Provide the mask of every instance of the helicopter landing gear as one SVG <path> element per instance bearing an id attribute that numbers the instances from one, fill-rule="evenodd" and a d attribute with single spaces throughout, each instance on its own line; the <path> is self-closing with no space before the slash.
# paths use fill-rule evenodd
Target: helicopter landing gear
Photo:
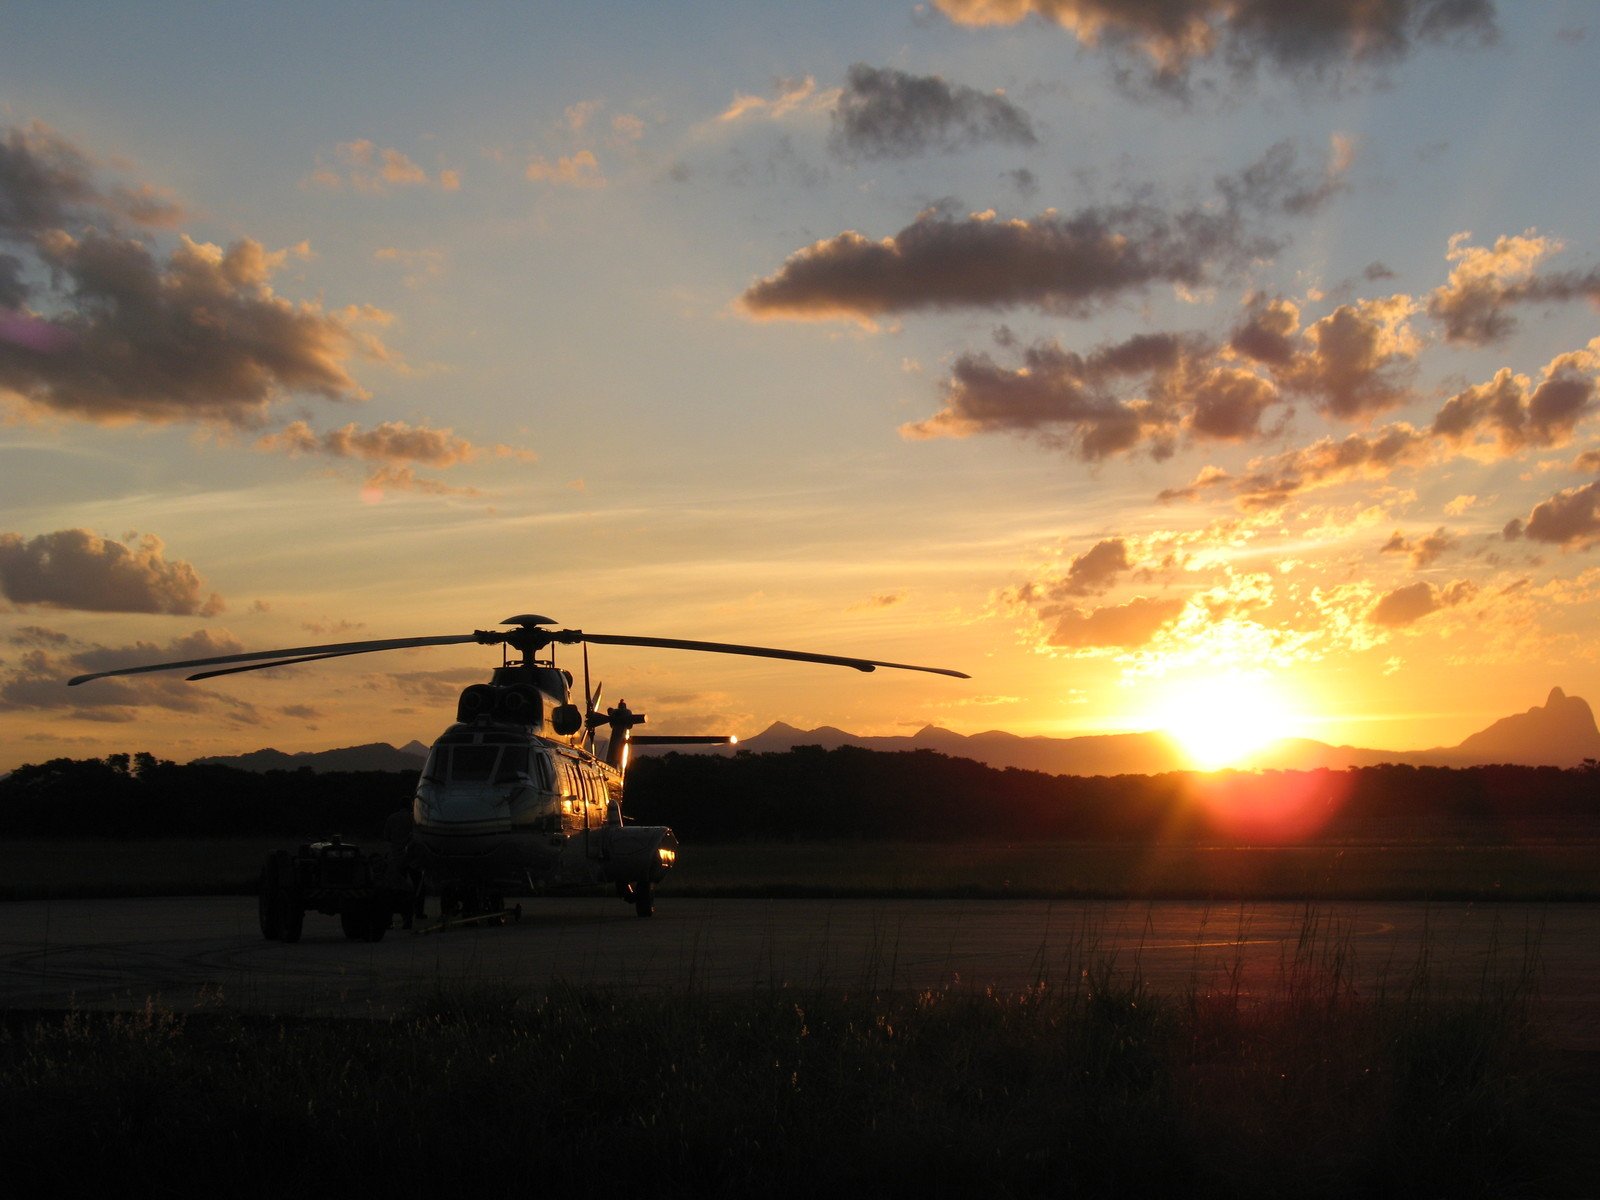
<path id="1" fill-rule="evenodd" d="M 507 908 L 503 896 L 464 887 L 445 887 L 440 894 L 440 919 L 437 924 L 417 927 L 412 932 L 424 934 L 442 932 L 448 929 L 466 925 L 481 924 L 503 925 L 521 921 L 522 908 L 520 904 Z"/>
<path id="2" fill-rule="evenodd" d="M 634 906 L 639 917 L 644 918 L 652 916 L 654 912 L 653 885 L 647 881 L 618 881 L 615 886 L 617 895 L 623 902 Z"/>

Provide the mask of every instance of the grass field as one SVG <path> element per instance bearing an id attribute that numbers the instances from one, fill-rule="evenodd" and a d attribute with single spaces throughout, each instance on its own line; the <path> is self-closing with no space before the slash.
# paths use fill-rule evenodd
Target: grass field
<path id="1" fill-rule="evenodd" d="M 663 891 L 668 895 L 956 896 L 1110 898 L 1591 900 L 1600 898 L 1600 834 L 1588 828 L 1506 844 L 1468 838 L 1372 839 L 1333 845 L 1275 846 L 1088 843 L 993 843 L 759 842 L 686 845 Z M 287 838 L 199 840 L 15 839 L 0 843 L 0 899 L 251 892 L 264 854 L 292 844 Z"/>
<path id="2" fill-rule="evenodd" d="M 184 1196 L 632 1194 L 691 1197 L 940 1196 L 1446 1197 L 1589 1196 L 1597 1174 L 1595 1066 L 1541 1054 L 1530 1030 L 1537 948 L 1500 963 L 1473 992 L 1448 997 L 1430 985 L 1426 958 L 1389 993 L 1360 997 L 1341 968 L 1350 947 L 1308 914 L 1306 935 L 1270 994 L 1245 1001 L 1225 987 L 1156 996 L 1132 972 L 1086 956 L 1081 969 L 1015 993 L 961 989 L 893 993 L 774 987 L 739 995 L 455 987 L 417 997 L 411 1012 L 389 1020 L 250 1017 L 234 1013 L 0 1014 L 0 1156 L 34 1194 L 82 1195 L 108 1186 Z"/>

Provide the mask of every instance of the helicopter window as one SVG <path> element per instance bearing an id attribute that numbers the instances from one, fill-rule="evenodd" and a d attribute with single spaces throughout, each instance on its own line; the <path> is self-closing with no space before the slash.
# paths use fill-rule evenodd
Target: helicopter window
<path id="1" fill-rule="evenodd" d="M 501 753 L 499 764 L 494 777 L 496 783 L 514 783 L 524 780 L 530 775 L 529 750 L 528 746 L 507 746 Z"/>
<path id="2" fill-rule="evenodd" d="M 554 781 L 553 774 L 548 756 L 542 752 L 532 754 L 532 762 L 536 772 L 536 777 L 539 787 L 544 791 L 554 791 Z"/>
<path id="3" fill-rule="evenodd" d="M 496 760 L 501 752 L 498 746 L 457 746 L 452 748 L 451 779 L 455 782 L 488 782 L 493 774 Z"/>

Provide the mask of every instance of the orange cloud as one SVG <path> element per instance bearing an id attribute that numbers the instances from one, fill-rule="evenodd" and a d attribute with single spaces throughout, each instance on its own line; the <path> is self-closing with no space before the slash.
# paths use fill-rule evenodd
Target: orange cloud
<path id="1" fill-rule="evenodd" d="M 1124 648 L 1140 646 L 1152 640 L 1161 628 L 1176 620 L 1185 607 L 1185 600 L 1137 597 L 1123 604 L 1090 610 L 1068 609 L 1059 615 L 1047 639 L 1049 645 L 1069 649 Z"/>
<path id="2" fill-rule="evenodd" d="M 275 433 L 265 435 L 256 442 L 257 449 L 295 454 L 317 454 L 396 465 L 419 463 L 439 469 L 450 468 L 477 460 L 486 450 L 449 430 L 415 426 L 402 421 L 388 421 L 366 430 L 354 423 L 317 434 L 305 420 L 297 420 Z M 497 443 L 486 451 L 498 457 L 533 462 L 538 457 L 531 451 Z M 423 481 L 399 476 L 369 479 L 369 485 L 424 490 Z M 438 485 L 440 491 L 461 491 Z"/>
<path id="3" fill-rule="evenodd" d="M 1469 232 L 1452 235 L 1447 256 L 1455 265 L 1446 284 L 1434 291 L 1428 301 L 1428 313 L 1444 324 L 1447 340 L 1479 345 L 1501 340 L 1516 327 L 1510 310 L 1516 305 L 1532 302 L 1564 302 L 1583 297 L 1600 304 L 1600 269 L 1537 274 L 1536 267 L 1543 259 L 1560 250 L 1562 244 L 1531 229 L 1518 236 L 1502 236 L 1489 248 L 1468 245 Z"/>
<path id="4" fill-rule="evenodd" d="M 532 160 L 525 169 L 525 176 L 529 181 L 546 183 L 577 188 L 601 188 L 608 184 L 596 156 L 587 148 L 568 156 L 560 156 L 553 163 L 541 156 Z"/>
<path id="5" fill-rule="evenodd" d="M 1372 623 L 1389 628 L 1397 628 L 1409 625 L 1441 609 L 1459 604 L 1471 598 L 1477 591 L 1477 586 L 1466 580 L 1455 580 L 1442 589 L 1423 581 L 1397 588 L 1385 594 L 1373 606 L 1369 614 Z"/>
<path id="6" fill-rule="evenodd" d="M 382 194 L 397 188 L 423 187 L 431 184 L 445 191 L 459 191 L 461 181 L 459 169 L 442 169 L 435 178 L 424 168 L 399 149 L 380 147 L 370 139 L 356 139 L 336 145 L 329 164 L 319 156 L 315 167 L 302 183 L 308 186 L 338 191 L 346 188 L 366 194 Z"/>

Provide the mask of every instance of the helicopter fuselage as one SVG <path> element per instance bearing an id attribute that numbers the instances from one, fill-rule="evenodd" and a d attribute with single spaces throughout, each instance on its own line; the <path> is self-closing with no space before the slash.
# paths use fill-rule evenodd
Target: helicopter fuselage
<path id="1" fill-rule="evenodd" d="M 520 722 L 480 718 L 451 725 L 434 744 L 418 782 L 412 810 L 415 860 L 436 887 L 470 887 L 498 895 L 534 893 L 552 887 L 659 882 L 675 862 L 677 845 L 670 828 L 624 824 L 621 814 L 623 771 L 579 746 L 540 734 Z"/>

